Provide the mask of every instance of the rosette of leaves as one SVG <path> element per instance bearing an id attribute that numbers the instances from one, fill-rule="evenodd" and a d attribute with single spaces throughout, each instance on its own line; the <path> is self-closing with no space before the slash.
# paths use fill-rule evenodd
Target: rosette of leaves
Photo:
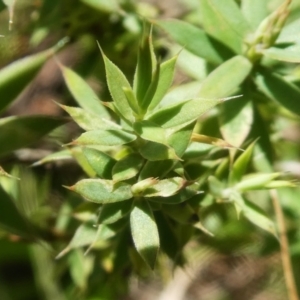
<path id="1" fill-rule="evenodd" d="M 198 180 L 191 180 L 185 170 L 183 156 L 191 141 L 229 147 L 223 140 L 201 135 L 193 132 L 197 119 L 213 107 L 224 101 L 224 99 L 211 99 L 198 97 L 187 99 L 179 99 L 175 102 L 162 101 L 172 83 L 177 55 L 162 63 L 154 55 L 149 27 L 145 25 L 143 36 L 141 40 L 137 65 L 132 87 L 122 72 L 101 50 L 105 66 L 108 87 L 113 101 L 109 102 L 101 102 L 95 93 L 76 73 L 65 67 L 61 66 L 62 71 L 68 87 L 80 107 L 61 106 L 85 132 L 67 145 L 68 149 L 61 152 L 62 156 L 68 151 L 72 154 L 76 153 L 80 156 L 78 160 L 92 178 L 81 180 L 67 188 L 79 194 L 87 201 L 98 204 L 98 208 L 93 207 L 94 211 L 91 218 L 78 229 L 69 245 L 59 256 L 76 247 L 87 245 L 93 247 L 107 239 L 118 236 L 129 226 L 135 249 L 149 266 L 153 269 L 160 248 L 175 260 L 183 246 L 189 238 L 188 230 L 185 238 L 173 226 L 201 227 L 198 215 L 199 206 L 188 205 L 189 200 L 201 193 Z M 45 158 L 42 163 L 60 157 L 60 152 L 51 157 Z"/>
<path id="2" fill-rule="evenodd" d="M 80 107 L 61 106 L 85 132 L 76 139 L 67 145 L 68 149 L 51 157 L 45 158 L 43 162 L 55 159 L 69 151 L 92 178 L 81 180 L 67 188 L 81 195 L 84 199 L 93 205 L 80 207 L 83 211 L 90 210 L 91 214 L 77 230 L 69 245 L 59 254 L 58 258 L 73 248 L 89 246 L 88 250 L 94 247 L 106 247 L 109 240 L 119 240 L 130 231 L 134 247 L 146 263 L 153 269 L 160 249 L 178 263 L 182 263 L 181 250 L 193 234 L 193 230 L 197 228 L 209 234 L 200 221 L 199 216 L 202 205 L 207 199 L 201 195 L 201 188 L 205 187 L 208 198 L 212 196 L 233 203 L 239 213 L 243 210 L 245 217 L 262 228 L 276 234 L 274 225 L 258 207 L 243 198 L 242 194 L 249 190 L 293 185 L 286 181 L 275 180 L 281 174 L 277 173 L 267 173 L 262 181 L 263 174 L 255 174 L 254 179 L 244 178 L 253 148 L 254 143 L 236 160 L 230 172 L 228 184 L 220 182 L 217 175 L 222 173 L 221 169 L 228 167 L 228 159 L 217 168 L 218 160 L 214 161 L 207 173 L 194 176 L 189 166 L 204 153 L 201 148 L 204 143 L 223 148 L 236 148 L 224 140 L 200 134 L 195 126 L 200 116 L 222 102 L 225 98 L 200 97 L 211 89 L 213 82 L 218 85 L 219 74 L 212 80 L 213 74 L 202 83 L 199 97 L 184 98 L 176 97 L 165 97 L 172 83 L 177 56 L 162 63 L 156 58 L 153 49 L 149 27 L 145 25 L 143 36 L 141 40 L 137 65 L 132 86 L 119 68 L 108 59 L 100 48 L 105 66 L 107 84 L 112 98 L 112 102 L 102 102 L 93 91 L 76 73 L 65 67 L 61 66 L 62 71 L 68 87 Z M 225 94 L 234 89 L 248 76 L 252 68 L 251 62 L 245 57 L 239 55 L 226 63 L 226 69 L 239 65 L 235 73 L 226 80 L 228 86 Z M 208 180 L 208 187 L 202 184 Z"/>

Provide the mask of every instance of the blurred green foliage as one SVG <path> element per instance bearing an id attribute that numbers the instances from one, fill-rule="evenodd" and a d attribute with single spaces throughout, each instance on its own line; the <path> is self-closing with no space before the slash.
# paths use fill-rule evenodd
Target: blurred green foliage
<path id="1" fill-rule="evenodd" d="M 128 294 L 133 278 L 149 278 L 152 274 L 147 264 L 164 280 L 171 280 L 173 267 L 208 261 L 207 250 L 217 260 L 220 253 L 232 256 L 253 256 L 267 259 L 279 254 L 278 230 L 269 191 L 277 188 L 286 223 L 296 283 L 300 287 L 299 261 L 300 257 L 299 230 L 299 188 L 295 180 L 300 177 L 300 127 L 299 122 L 300 106 L 299 37 L 300 1 L 258 0 L 181 0 L 175 3 L 180 9 L 176 19 L 166 19 L 159 3 L 128 0 L 41 0 L 0 1 L 0 67 L 0 166 L 0 206 L 0 299 L 119 299 Z M 23 90 L 37 79 L 43 66 L 56 68 L 56 74 L 62 74 L 65 84 L 53 84 L 61 110 L 55 115 L 14 115 L 14 102 L 19 98 L 28 106 Z M 287 298 L 280 267 L 274 270 L 270 267 L 271 272 L 266 271 L 257 293 L 270 291 L 271 295 Z M 233 291 L 224 288 L 214 299 L 235 299 Z M 64 109 L 80 127 L 74 127 L 69 118 L 61 114 Z M 151 37 L 144 20 L 153 24 Z M 234 95 L 242 96 L 228 101 L 219 100 Z M 9 31 L 9 9 L 13 23 Z M 63 185 L 85 197 L 64 189 Z M 96 40 L 101 46 L 102 58 Z"/>

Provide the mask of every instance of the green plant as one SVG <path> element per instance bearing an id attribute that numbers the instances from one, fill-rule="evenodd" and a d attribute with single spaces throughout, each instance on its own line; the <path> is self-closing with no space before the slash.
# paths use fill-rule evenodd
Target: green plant
<path id="1" fill-rule="evenodd" d="M 247 218 L 259 226 L 275 234 L 276 230 L 273 224 L 256 205 L 242 198 L 242 194 L 249 190 L 272 188 L 278 186 L 294 186 L 288 181 L 276 181 L 280 173 L 255 174 L 250 177 L 241 178 L 246 172 L 252 152 L 254 143 L 234 162 L 229 174 L 229 188 L 224 186 L 217 178 L 209 175 L 214 174 L 221 179 L 228 160 L 224 160 L 220 167 L 204 175 L 197 174 L 197 170 L 190 170 L 189 166 L 194 159 L 188 156 L 202 156 L 202 143 L 236 149 L 223 140 L 199 134 L 195 130 L 195 125 L 200 116 L 225 100 L 223 99 L 206 98 L 178 99 L 174 102 L 162 101 L 172 82 L 177 55 L 161 64 L 154 55 L 149 29 L 145 26 L 144 33 L 140 44 L 138 61 L 132 87 L 119 69 L 102 53 L 106 71 L 107 82 L 113 102 L 101 102 L 77 74 L 65 67 L 61 68 L 68 87 L 81 108 L 61 106 L 85 132 L 67 146 L 81 148 L 86 166 L 93 178 L 80 180 L 74 185 L 67 188 L 78 193 L 88 201 L 100 205 L 92 214 L 90 220 L 78 229 L 69 245 L 59 256 L 60 257 L 75 246 L 87 244 L 90 250 L 109 238 L 116 243 L 130 227 L 134 247 L 149 266 L 154 268 L 159 248 L 180 265 L 183 261 L 181 255 L 183 246 L 193 235 L 193 228 L 197 228 L 209 233 L 200 221 L 201 206 L 212 201 L 211 196 L 235 204 L 238 212 L 243 211 Z M 251 63 L 244 57 L 238 55 L 237 60 L 245 77 L 251 69 Z M 97 224 L 93 234 L 87 238 L 86 232 L 80 233 L 84 225 L 92 228 L 93 224 Z M 188 229 L 185 237 L 179 236 L 183 226 Z M 208 179 L 210 194 L 202 190 L 206 183 Z M 163 240 L 165 234 L 172 236 L 172 242 Z M 113 113 L 115 119 L 111 118 L 105 107 L 109 108 Z M 107 231 L 113 231 L 107 237 Z"/>

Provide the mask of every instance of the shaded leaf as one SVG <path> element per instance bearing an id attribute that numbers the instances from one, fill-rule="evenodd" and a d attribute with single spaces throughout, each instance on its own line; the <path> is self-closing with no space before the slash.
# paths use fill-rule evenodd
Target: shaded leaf
<path id="1" fill-rule="evenodd" d="M 206 34 L 203 30 L 183 21 L 169 19 L 171 20 L 163 20 L 155 21 L 155 23 L 162 28 L 178 43 L 183 47 L 192 53 L 207 60 L 209 62 L 217 65 L 221 63 L 225 60 L 232 56 L 232 52 L 226 47 L 210 36 Z"/>
<path id="2" fill-rule="evenodd" d="M 230 48 L 237 53 L 242 53 L 243 40 L 246 35 L 250 31 L 250 27 L 241 12 L 238 6 L 234 0 L 221 1 L 217 0 L 200 0 L 200 6 L 201 18 L 203 26 L 206 32 Z"/>
<path id="3" fill-rule="evenodd" d="M 64 77 L 66 83 L 69 90 L 78 104 L 85 110 L 91 113 L 95 114 L 99 117 L 110 118 L 109 114 L 101 101 L 96 94 L 92 89 L 80 76 L 70 69 L 66 67 L 61 66 L 62 73 Z"/>
<path id="4" fill-rule="evenodd" d="M 14 100 L 22 91 L 34 78 L 42 66 L 46 61 L 50 57 L 62 46 L 59 43 L 57 46 L 44 51 L 18 60 L 1 69 L 0 72 L 0 93 L 1 97 L 0 106 L 0 111 L 1 111 Z"/>
<path id="5" fill-rule="evenodd" d="M 18 210 L 13 201 L 7 193 L 0 186 L 0 227 L 9 233 L 14 234 L 21 236 L 25 238 L 32 237 L 32 231 L 29 226 L 29 224 Z"/>
<path id="6" fill-rule="evenodd" d="M 252 64 L 248 59 L 243 56 L 235 56 L 222 64 L 209 74 L 207 78 L 202 82 L 199 94 L 198 93 L 199 97 L 208 98 L 222 98 L 228 96 L 237 90 L 237 89 L 249 75 L 252 69 Z"/>
<path id="7" fill-rule="evenodd" d="M 29 145 L 37 141 L 42 137 L 57 127 L 62 125 L 66 123 L 66 119 L 56 117 L 48 116 L 14 116 L 0 119 L 0 155 L 6 154 L 13 151 L 18 149 Z"/>
<path id="8" fill-rule="evenodd" d="M 67 247 L 60 252 L 56 257 L 57 260 L 73 249 L 90 245 L 94 240 L 97 234 L 97 227 L 96 229 L 93 222 L 87 222 L 82 224 L 76 229 L 75 233 Z"/>
<path id="9" fill-rule="evenodd" d="M 109 179 L 113 178 L 112 177 L 112 170 L 116 162 L 116 160 L 112 158 L 112 157 L 101 151 L 95 149 L 89 148 L 85 148 L 82 150 L 84 155 L 92 168 L 100 178 Z"/>
<path id="10" fill-rule="evenodd" d="M 82 134 L 82 135 L 71 143 L 72 144 L 84 145 L 88 146 L 89 145 L 110 146 L 118 146 L 134 141 L 136 138 L 136 136 L 130 133 L 128 133 L 122 130 L 93 130 Z"/>
<path id="11" fill-rule="evenodd" d="M 143 180 L 150 177 L 158 178 L 162 179 L 172 170 L 175 165 L 176 161 L 169 159 L 165 159 L 167 160 L 153 161 L 147 161 L 143 167 L 139 175 L 139 181 Z"/>
<path id="12" fill-rule="evenodd" d="M 282 77 L 278 74 L 269 72 L 266 70 L 262 70 L 257 74 L 256 79 L 256 83 L 261 91 L 267 96 L 281 105 L 292 112 L 300 115 L 300 107 L 299 103 L 300 95 L 300 89 L 295 85 L 287 81 Z"/>
<path id="13" fill-rule="evenodd" d="M 110 224 L 115 222 L 121 219 L 127 215 L 128 215 L 131 210 L 132 206 L 132 202 L 131 200 L 127 200 L 119 203 L 116 203 L 104 204 L 102 208 L 101 209 L 98 221 L 98 223 L 103 224 Z"/>
<path id="14" fill-rule="evenodd" d="M 169 216 L 177 222 L 181 223 L 182 224 L 194 224 L 199 222 L 199 218 L 198 215 L 189 204 L 185 203 L 182 203 L 178 205 L 163 205 L 162 209 L 165 214 Z"/>
<path id="15" fill-rule="evenodd" d="M 112 170 L 112 177 L 114 182 L 116 182 L 126 180 L 131 178 L 137 175 L 141 168 L 144 160 L 140 155 L 133 153 L 118 161 L 114 166 Z"/>
<path id="16" fill-rule="evenodd" d="M 149 205 L 145 199 L 141 201 L 136 201 L 133 209 L 130 215 L 130 222 L 131 232 L 135 248 L 151 269 L 154 269 L 154 267 L 160 244 L 159 235 L 156 223 L 153 214 Z"/>
<path id="17" fill-rule="evenodd" d="M 125 183 L 121 183 L 113 184 L 113 182 L 109 180 L 99 179 L 84 179 L 79 181 L 74 185 L 66 188 L 76 192 L 89 201 L 97 203 L 102 204 L 117 202 L 126 200 L 132 198 L 132 194 L 131 192 L 130 185 Z"/>

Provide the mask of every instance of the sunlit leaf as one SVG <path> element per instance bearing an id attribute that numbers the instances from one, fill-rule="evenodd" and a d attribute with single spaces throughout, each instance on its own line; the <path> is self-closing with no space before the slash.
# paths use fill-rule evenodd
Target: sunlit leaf
<path id="1" fill-rule="evenodd" d="M 292 47 L 294 46 L 291 47 L 282 49 L 280 48 L 273 47 L 263 50 L 262 49 L 262 53 L 267 57 L 276 60 L 293 63 L 300 63 L 300 47 Z"/>
<path id="2" fill-rule="evenodd" d="M 199 94 L 198 93 L 199 97 L 215 99 L 218 98 L 222 98 L 230 95 L 237 90 L 237 89 L 249 75 L 252 69 L 252 65 L 248 59 L 243 56 L 235 56 L 222 64 L 209 74 L 207 78 L 202 82 Z"/>
<path id="3" fill-rule="evenodd" d="M 155 21 L 155 23 L 162 28 L 178 43 L 187 50 L 196 55 L 205 59 L 211 63 L 215 64 L 219 64 L 226 59 L 230 58 L 232 56 L 232 52 L 226 47 L 210 36 L 206 34 L 206 32 L 201 29 L 194 26 L 188 23 L 178 20 L 171 20 L 163 20 Z"/>
<path id="4" fill-rule="evenodd" d="M 112 177 L 112 170 L 116 162 L 115 159 L 101 151 L 95 149 L 89 148 L 84 148 L 82 151 L 90 165 L 96 173 L 100 178 L 109 179 L 113 178 Z"/>
<path id="5" fill-rule="evenodd" d="M 40 160 L 32 164 L 32 166 L 38 166 L 46 163 L 58 161 L 65 160 L 69 160 L 73 159 L 73 157 L 70 151 L 67 149 L 68 150 L 63 150 L 58 152 L 52 153 L 44 157 Z"/>
<path id="6" fill-rule="evenodd" d="M 175 178 L 170 178 L 161 180 L 150 178 L 140 181 L 133 185 L 131 189 L 133 194 L 137 196 L 146 197 L 168 197 L 173 195 L 177 193 L 180 189 L 184 188 L 187 184 L 186 180 L 180 177 L 173 177 Z"/>
<path id="7" fill-rule="evenodd" d="M 232 169 L 230 172 L 230 179 L 229 177 L 230 184 L 234 184 L 240 181 L 242 177 L 245 173 L 246 171 L 252 155 L 254 146 L 255 144 L 255 140 L 254 142 L 250 144 L 244 152 L 237 158 L 232 167 Z"/>
<path id="8" fill-rule="evenodd" d="M 223 140 L 218 138 L 208 136 L 195 133 L 192 133 L 191 140 L 191 141 L 196 142 L 202 143 L 209 144 L 219 147 L 226 148 L 235 148 L 235 147 Z"/>
<path id="9" fill-rule="evenodd" d="M 251 24 L 253 29 L 256 29 L 263 20 L 267 17 L 269 13 L 268 8 L 268 1 L 254 0 L 245 0 L 241 1 L 241 10 L 242 12 L 249 24 Z"/>
<path id="10" fill-rule="evenodd" d="M 85 130 L 89 131 L 90 130 L 102 129 L 103 130 L 107 129 L 111 129 L 115 127 L 119 130 L 119 126 L 112 122 L 99 116 L 92 112 L 76 107 L 71 107 L 63 105 L 60 105 L 72 118 L 79 126 Z"/>
<path id="11" fill-rule="evenodd" d="M 95 114 L 99 117 L 109 118 L 110 117 L 108 112 L 96 94 L 92 89 L 80 76 L 70 69 L 66 67 L 61 66 L 61 69 L 68 88 L 71 93 L 76 101 L 83 109 Z"/>
<path id="12" fill-rule="evenodd" d="M 254 116 L 252 103 L 251 94 L 243 89 L 243 97 L 240 98 L 233 101 L 228 101 L 221 105 L 220 108 L 221 113 L 219 117 L 221 127 L 221 131 L 222 135 L 227 142 L 237 147 L 240 147 L 247 137 L 252 127 L 253 120 Z"/>
<path id="13" fill-rule="evenodd" d="M 136 201 L 133 209 L 130 215 L 130 222 L 131 232 L 134 244 L 138 252 L 152 270 L 155 264 L 160 244 L 158 231 L 153 214 L 149 205 L 145 199 L 140 201 Z"/>
<path id="14" fill-rule="evenodd" d="M 250 27 L 246 20 L 242 14 L 238 6 L 234 0 L 221 1 L 217 0 L 201 0 L 200 3 L 201 21 L 202 19 L 203 26 L 206 32 L 230 48 L 237 53 L 241 53 L 242 51 L 243 41 L 245 37 L 250 31 Z"/>
<path id="15" fill-rule="evenodd" d="M 112 129 L 114 130 L 95 130 L 84 133 L 78 138 L 72 142 L 72 144 L 79 145 L 84 145 L 88 146 L 89 145 L 110 146 L 118 146 L 134 141 L 136 138 L 136 136 L 132 134 L 126 132 L 122 130 L 118 130 Z"/>
<path id="16" fill-rule="evenodd" d="M 129 104 L 126 96 L 123 89 L 132 89 L 128 81 L 125 76 L 120 69 L 107 58 L 103 52 L 101 52 L 104 60 L 106 73 L 107 84 L 115 105 L 125 119 L 132 122 L 134 120 L 133 117 L 132 110 Z"/>
<path id="17" fill-rule="evenodd" d="M 101 204 L 112 203 L 126 200 L 132 198 L 132 194 L 131 192 L 130 185 L 126 183 L 118 183 L 114 184 L 111 180 L 97 179 L 84 179 L 79 181 L 74 185 L 66 188 L 76 192 L 89 201 Z"/>
<path id="18" fill-rule="evenodd" d="M 174 57 L 161 64 L 160 68 L 159 77 L 156 90 L 154 95 L 153 96 L 150 104 L 148 108 L 149 111 L 153 110 L 160 102 L 170 87 L 172 83 L 174 75 L 176 60 L 177 62 L 177 56 Z"/>

